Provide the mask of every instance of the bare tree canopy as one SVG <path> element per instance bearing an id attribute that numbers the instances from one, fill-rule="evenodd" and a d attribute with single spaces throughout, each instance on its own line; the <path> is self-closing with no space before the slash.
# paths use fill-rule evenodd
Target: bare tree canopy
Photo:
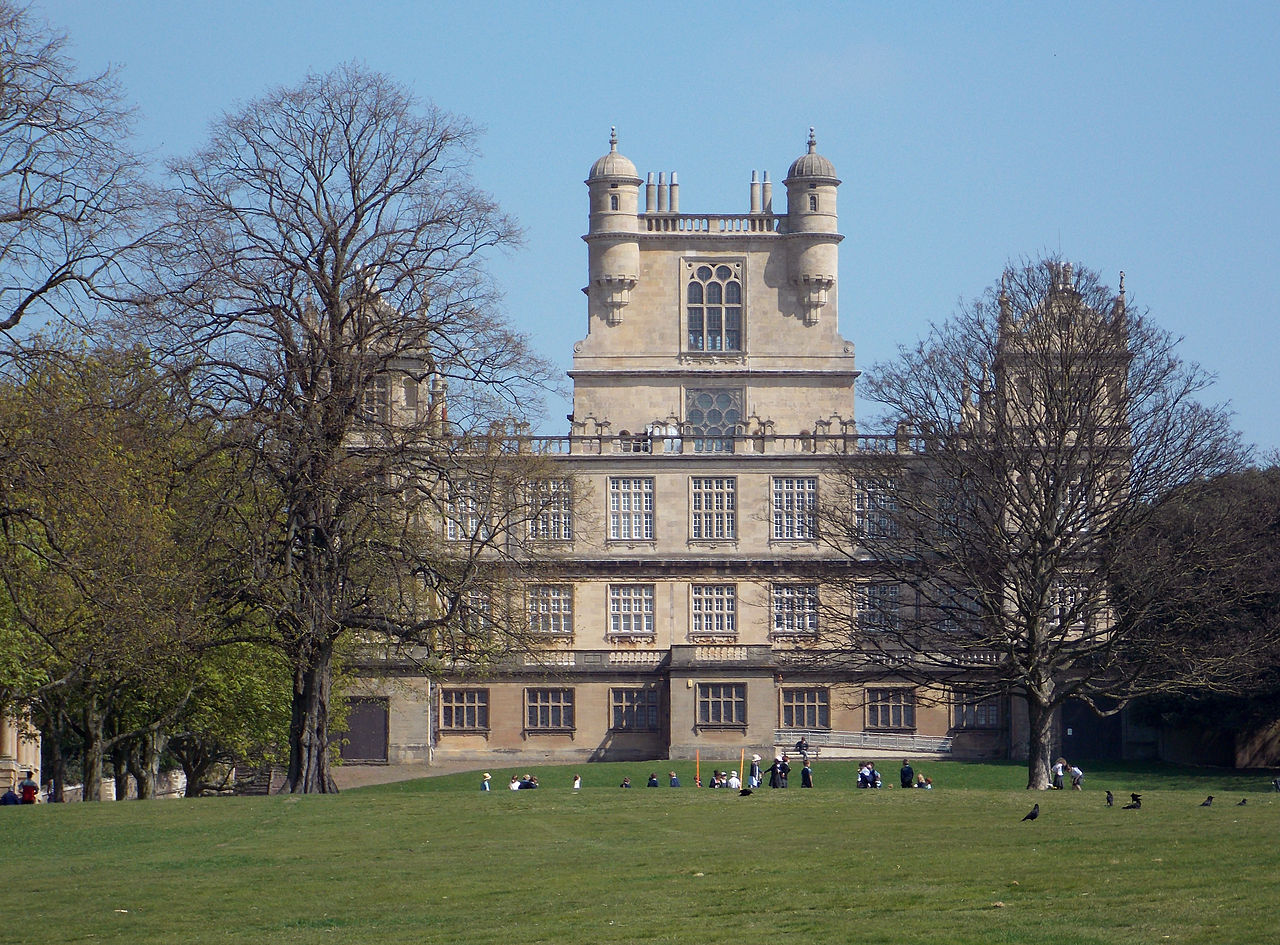
<path id="1" fill-rule="evenodd" d="M 0 331 L 12 329 L 29 315 L 75 317 L 80 300 L 116 284 L 121 254 L 136 241 L 149 202 L 137 158 L 129 151 L 130 115 L 111 71 L 80 78 L 66 52 L 66 37 L 38 21 L 30 9 L 0 0 Z"/>
<path id="2" fill-rule="evenodd" d="M 1244 456 L 1226 410 L 1199 402 L 1211 378 L 1176 355 L 1176 341 L 1126 301 L 1123 285 L 1116 295 L 1089 270 L 1050 258 L 1008 269 L 1000 284 L 891 363 L 875 366 L 863 383 L 866 395 L 888 407 L 886 423 L 900 435 L 896 455 L 842 465 L 823 521 L 827 539 L 860 567 L 846 589 L 862 617 L 852 622 L 850 649 L 888 654 L 927 677 L 975 694 L 1007 693 L 1026 699 L 1029 717 L 1029 787 L 1047 786 L 1055 711 L 1072 698 L 1112 711 L 1136 695 L 1183 687 L 1212 675 L 1223 683 L 1239 678 L 1249 662 L 1207 637 L 1181 638 L 1177 646 L 1150 645 L 1152 623 L 1143 607 L 1116 613 L 1113 591 L 1133 549 L 1130 537 L 1183 485 L 1236 468 Z"/>
<path id="3" fill-rule="evenodd" d="M 482 266 L 485 252 L 516 240 L 516 228 L 466 174 L 477 132 L 468 122 L 414 99 L 384 76 L 351 64 L 262 97 L 216 123 L 204 149 L 172 165 L 171 227 L 156 243 L 151 290 L 128 315 L 141 318 L 152 345 L 199 376 L 209 407 L 218 413 L 264 483 L 255 579 L 242 593 L 268 615 L 295 670 L 289 781 L 292 791 L 331 791 L 327 753 L 331 668 L 336 646 L 350 630 L 375 631 L 430 646 L 446 630 L 487 625 L 469 606 L 481 583 L 479 559 L 503 553 L 497 530 L 476 528 L 443 551 L 439 528 L 452 501 L 466 491 L 492 505 L 521 495 L 510 465 L 495 461 L 494 450 L 462 450 L 460 434 L 509 425 L 535 406 L 549 370 L 494 312 L 494 292 Z"/>

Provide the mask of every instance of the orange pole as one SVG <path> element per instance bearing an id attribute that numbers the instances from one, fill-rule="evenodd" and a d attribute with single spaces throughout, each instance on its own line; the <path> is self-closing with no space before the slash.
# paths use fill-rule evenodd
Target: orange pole
<path id="1" fill-rule="evenodd" d="M 700 749 L 695 749 L 695 785 L 700 785 Z"/>

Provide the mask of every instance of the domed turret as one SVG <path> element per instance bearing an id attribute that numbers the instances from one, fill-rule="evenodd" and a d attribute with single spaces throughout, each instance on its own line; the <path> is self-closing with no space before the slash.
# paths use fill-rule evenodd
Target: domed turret
<path id="1" fill-rule="evenodd" d="M 813 127 L 809 128 L 808 151 L 792 163 L 784 182 L 787 189 L 787 237 L 789 244 L 790 280 L 797 293 L 797 300 L 806 324 L 815 325 L 823 308 L 833 299 L 837 267 L 837 246 L 841 238 L 837 228 L 837 189 L 840 183 L 831 161 L 817 153 Z"/>
<path id="2" fill-rule="evenodd" d="M 600 314 L 609 326 L 620 323 L 623 309 L 628 304 L 630 293 L 637 283 L 639 268 L 639 192 L 642 182 L 633 163 L 617 151 L 617 129 L 611 128 L 610 151 L 595 161 L 585 182 L 589 190 L 589 232 L 585 238 L 589 244 L 589 294 L 592 315 Z"/>
<path id="3" fill-rule="evenodd" d="M 816 178 L 839 184 L 834 166 L 830 160 L 817 153 L 814 130 L 811 126 L 808 142 L 808 152 L 796 159 L 790 166 L 787 177 L 784 183 L 790 183 L 793 179 L 804 178 L 811 179 Z"/>
<path id="4" fill-rule="evenodd" d="M 617 141 L 616 128 L 611 128 L 610 151 L 598 159 L 593 163 L 588 176 L 587 183 L 604 178 L 634 180 L 637 185 L 641 182 L 637 174 L 637 169 L 633 162 L 617 151 Z"/>

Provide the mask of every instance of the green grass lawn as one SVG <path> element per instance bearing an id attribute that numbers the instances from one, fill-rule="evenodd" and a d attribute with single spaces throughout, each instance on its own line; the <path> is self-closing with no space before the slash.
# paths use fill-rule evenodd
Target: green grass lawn
<path id="1" fill-rule="evenodd" d="M 729 791 L 617 788 L 624 773 L 641 785 L 649 771 L 676 770 L 691 785 L 693 764 L 656 762 L 531 769 L 545 785 L 540 791 L 506 791 L 510 770 L 492 769 L 496 790 L 482 795 L 477 773 L 433 778 L 323 796 L 30 806 L 0 812 L 0 847 L 9 853 L 6 882 L 0 884 L 1 941 L 27 942 L 560 943 L 746 941 L 945 943 L 1258 943 L 1276 940 L 1275 914 L 1280 898 L 1280 794 L 1270 793 L 1269 775 L 1153 766 L 1092 767 L 1083 792 L 1026 792 L 1024 769 L 1012 764 L 919 764 L 938 786 L 932 791 L 854 791 L 852 763 L 819 763 L 817 790 L 761 791 L 744 799 Z M 1141 811 L 1119 809 L 1132 789 L 1144 794 Z M 885 759 L 879 769 L 894 783 L 899 759 Z M 1036 800 L 1042 807 L 1037 822 L 1019 820 Z M 581 793 L 568 789 L 574 770 L 585 778 Z M 1103 789 L 1117 793 L 1117 807 L 1104 808 Z M 1198 806 L 1208 792 L 1217 795 L 1212 809 Z"/>

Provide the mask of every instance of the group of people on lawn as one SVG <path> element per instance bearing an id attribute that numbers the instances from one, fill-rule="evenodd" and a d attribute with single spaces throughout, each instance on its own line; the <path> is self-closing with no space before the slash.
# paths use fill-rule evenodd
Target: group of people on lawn
<path id="1" fill-rule="evenodd" d="M 792 768 L 788 754 L 780 753 L 775 756 L 772 764 L 766 768 L 761 767 L 762 759 L 759 754 L 753 754 L 745 785 L 737 770 L 722 771 L 715 768 L 704 786 L 711 788 L 749 790 L 764 786 L 766 774 L 769 788 L 787 789 Z M 900 774 L 901 788 L 932 789 L 932 780 L 921 774 L 917 775 L 908 760 L 904 759 Z M 863 762 L 859 769 L 857 787 L 876 789 L 882 786 L 881 776 L 874 762 Z M 807 756 L 808 747 L 803 737 L 796 747 L 803 758 L 800 774 L 802 788 L 813 788 L 814 774 L 811 761 Z M 536 777 L 527 774 L 522 777 L 513 774 L 509 787 L 513 790 L 537 788 L 539 784 Z M 645 785 L 650 788 L 660 787 L 661 783 L 657 772 L 651 772 Z M 668 786 L 677 788 L 682 786 L 676 771 L 668 771 Z M 491 775 L 487 772 L 482 776 L 481 791 L 490 791 Z M 573 790 L 579 790 L 582 784 L 581 775 L 573 774 Z M 618 786 L 626 790 L 632 787 L 631 778 L 627 775 Z M 696 787 L 704 787 L 702 777 L 696 777 Z M 1077 786 L 1074 775 L 1079 769 L 1073 767 L 1073 786 Z"/>

